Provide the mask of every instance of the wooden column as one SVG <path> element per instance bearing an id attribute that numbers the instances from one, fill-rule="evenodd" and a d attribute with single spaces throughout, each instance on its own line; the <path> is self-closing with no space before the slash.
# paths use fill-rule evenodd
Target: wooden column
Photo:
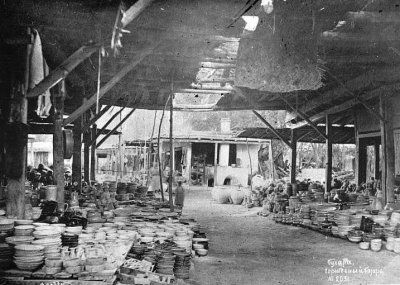
<path id="1" fill-rule="evenodd" d="M 331 119 L 328 113 L 326 116 L 326 161 L 327 159 L 326 166 L 326 170 L 325 181 L 326 183 L 325 192 L 329 192 L 331 191 L 332 173 L 332 136 Z"/>
<path id="2" fill-rule="evenodd" d="M 90 143 L 91 139 L 90 130 L 83 134 L 84 140 L 84 181 L 85 181 L 89 183 L 90 181 L 89 172 L 90 174 Z"/>
<path id="3" fill-rule="evenodd" d="M 375 175 L 374 173 L 375 179 L 379 179 L 380 173 L 380 143 L 376 141 L 374 145 L 375 159 Z"/>
<path id="4" fill-rule="evenodd" d="M 291 132 L 291 151 L 292 149 L 291 155 L 291 159 L 290 178 L 290 182 L 293 183 L 291 184 L 296 183 L 296 167 L 297 149 L 297 131 L 296 129 L 292 129 Z"/>
<path id="5" fill-rule="evenodd" d="M 365 141 L 362 139 L 358 139 L 358 183 L 360 184 L 366 182 L 367 177 L 366 176 L 367 156 L 367 147 Z"/>
<path id="6" fill-rule="evenodd" d="M 359 180 L 359 155 L 360 147 L 358 133 L 358 128 L 357 115 L 356 109 L 352 109 L 354 110 L 354 127 L 355 145 L 355 155 L 353 168 L 355 180 L 356 185 L 360 185 L 362 181 Z"/>
<path id="7" fill-rule="evenodd" d="M 173 136 L 173 94 L 171 94 L 170 107 L 170 135 L 169 139 L 170 145 L 170 155 L 169 164 L 170 169 L 169 178 L 169 192 L 168 190 L 169 196 L 170 209 L 172 213 L 174 210 L 174 205 L 172 189 L 173 183 L 173 155 L 174 151 Z"/>
<path id="8" fill-rule="evenodd" d="M 271 171 L 270 172 L 270 178 L 273 180 L 275 180 L 275 167 L 273 153 L 272 140 L 269 140 L 269 153 L 270 167 Z"/>
<path id="9" fill-rule="evenodd" d="M 77 182 L 77 190 L 79 191 L 81 190 L 82 174 L 82 118 L 81 118 L 77 120 L 76 120 L 74 124 L 73 134 L 74 142 L 73 154 L 72 169 L 72 181 L 73 183 Z"/>
<path id="10" fill-rule="evenodd" d="M 389 202 L 394 202 L 394 196 L 395 174 L 395 159 L 394 142 L 394 138 L 392 116 L 393 111 L 391 105 L 388 101 L 389 100 L 382 95 L 380 97 L 380 114 L 385 121 L 381 120 L 380 124 L 381 128 L 381 134 L 382 156 L 382 190 L 384 198 L 384 203 Z"/>
<path id="11" fill-rule="evenodd" d="M 53 156 L 54 178 L 55 183 L 57 186 L 57 201 L 59 206 L 59 210 L 63 209 L 64 205 L 65 172 L 64 166 L 63 125 L 64 100 L 65 96 L 65 82 L 64 80 L 59 83 L 59 90 L 58 94 L 54 98 L 54 122 L 53 145 Z"/>
<path id="12" fill-rule="evenodd" d="M 25 179 L 27 146 L 26 148 L 27 134 L 21 130 L 23 130 L 23 126 L 27 124 L 28 110 L 28 102 L 26 97 L 29 85 L 29 81 L 30 59 L 32 44 L 27 44 L 25 49 L 25 63 L 24 68 L 20 70 L 16 70 L 16 74 L 13 74 L 15 82 L 15 91 L 10 90 L 11 94 L 11 109 L 9 121 L 11 123 L 20 123 L 21 129 L 19 136 L 24 136 L 24 138 L 15 136 L 16 142 L 9 141 L 5 138 L 6 143 L 5 166 L 5 170 L 7 177 L 7 191 L 6 210 L 7 216 L 14 217 L 20 219 L 24 219 L 25 211 Z M 7 170 L 7 167 L 12 167 L 15 160 L 15 166 L 21 169 L 16 169 L 13 177 L 7 175 L 12 169 Z M 32 34 L 29 27 L 26 33 L 30 36 Z M 9 134 L 7 134 L 8 139 L 10 139 Z M 10 133 L 13 133 L 10 128 Z"/>
<path id="13" fill-rule="evenodd" d="M 90 166 L 90 177 L 91 181 L 95 181 L 96 165 L 96 142 L 97 130 L 97 126 L 95 123 L 92 127 L 91 132 L 91 139 L 92 137 L 91 143 L 91 147 Z"/>

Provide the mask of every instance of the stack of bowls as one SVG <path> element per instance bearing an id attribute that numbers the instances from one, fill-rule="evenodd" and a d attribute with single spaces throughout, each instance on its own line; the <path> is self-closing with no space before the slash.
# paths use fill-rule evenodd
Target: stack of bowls
<path id="1" fill-rule="evenodd" d="M 80 235 L 82 232 L 83 227 L 81 226 L 74 226 L 70 227 L 66 227 L 65 229 L 65 233 L 73 234 L 77 235 Z"/>
<path id="2" fill-rule="evenodd" d="M 9 269 L 12 265 L 13 255 L 14 251 L 13 247 L 6 243 L 1 243 L 0 246 L 0 268 L 3 269 Z"/>
<path id="3" fill-rule="evenodd" d="M 14 261 L 16 265 L 20 270 L 29 271 L 33 271 L 40 267 L 43 263 L 44 257 L 44 247 L 39 245 L 31 245 L 24 244 L 15 246 Z"/>
<path id="4" fill-rule="evenodd" d="M 60 238 L 61 232 L 57 229 L 49 225 L 45 225 L 47 226 L 36 226 L 34 232 L 33 231 L 33 235 L 36 239 L 53 238 Z"/>
<path id="5" fill-rule="evenodd" d="M 13 231 L 14 227 L 14 220 L 10 219 L 1 218 L 0 221 L 0 232 L 11 233 Z"/>
<path id="6" fill-rule="evenodd" d="M 17 236 L 32 236 L 32 234 L 35 228 L 35 226 L 31 225 L 17 225 L 19 226 L 15 226 L 14 231 L 14 235 Z"/>
<path id="7" fill-rule="evenodd" d="M 156 272 L 160 274 L 171 275 L 175 274 L 174 273 L 175 258 L 174 254 L 168 251 L 161 251 L 158 256 L 157 261 L 156 268 Z"/>
<path id="8" fill-rule="evenodd" d="M 59 257 L 61 256 L 61 241 L 60 237 L 56 237 L 58 238 L 49 238 L 39 239 L 32 241 L 32 244 L 37 245 L 43 246 L 44 248 L 44 253 L 46 258 L 50 258 Z"/>
<path id="9" fill-rule="evenodd" d="M 400 238 L 395 238 L 394 241 L 394 245 L 393 249 L 395 253 L 400 253 Z"/>
<path id="10" fill-rule="evenodd" d="M 33 220 L 15 220 L 15 226 L 26 225 L 31 225 L 33 224 Z"/>
<path id="11" fill-rule="evenodd" d="M 155 231 L 151 228 L 150 227 L 146 227 L 139 230 L 140 237 L 140 241 L 143 243 L 146 243 L 153 242 L 156 235 Z"/>
<path id="12" fill-rule="evenodd" d="M 191 252 L 192 244 L 192 240 L 188 237 L 190 236 L 184 235 L 186 236 L 175 236 L 173 240 L 174 242 L 177 246 L 179 248 L 186 249 L 184 250 L 188 253 Z"/>
<path id="13" fill-rule="evenodd" d="M 373 241 L 372 239 L 370 243 L 371 247 L 371 250 L 377 252 L 381 250 L 382 244 L 382 240 L 380 239 L 373 239 Z"/>
<path id="14" fill-rule="evenodd" d="M 10 245 L 15 246 L 21 244 L 30 244 L 34 239 L 34 237 L 32 236 L 10 236 L 5 239 L 6 243 L 7 243 Z"/>
<path id="15" fill-rule="evenodd" d="M 191 255 L 190 253 L 186 253 L 176 252 L 175 255 L 176 255 L 174 267 L 174 274 L 176 278 L 183 279 L 188 279 L 189 277 L 190 263 L 191 259 Z"/>
<path id="16" fill-rule="evenodd" d="M 63 261 L 60 257 L 51 257 L 45 259 L 45 270 L 46 274 L 51 275 L 57 274 L 58 273 L 62 271 L 62 267 Z"/>
<path id="17" fill-rule="evenodd" d="M 388 251 L 394 251 L 395 243 L 395 238 L 393 237 L 388 237 L 386 241 L 386 245 L 385 246 Z"/>

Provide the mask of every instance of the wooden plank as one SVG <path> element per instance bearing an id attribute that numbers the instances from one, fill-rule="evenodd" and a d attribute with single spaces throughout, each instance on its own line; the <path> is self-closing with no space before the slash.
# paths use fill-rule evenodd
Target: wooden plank
<path id="1" fill-rule="evenodd" d="M 379 179 L 378 178 L 380 175 L 380 144 L 379 142 L 375 142 L 374 146 L 375 160 L 375 179 Z"/>
<path id="2" fill-rule="evenodd" d="M 100 99 L 113 87 L 124 77 L 136 66 L 147 56 L 152 53 L 153 49 L 157 46 L 158 43 L 144 50 L 136 56 L 134 56 L 131 62 L 123 67 L 115 76 L 100 89 L 98 97 Z M 92 106 L 97 102 L 97 91 L 93 96 L 88 99 L 85 103 L 72 113 L 69 117 L 64 120 L 64 125 L 67 125 L 75 120 Z"/>
<path id="3" fill-rule="evenodd" d="M 73 70 L 82 62 L 89 57 L 101 47 L 98 45 L 93 45 L 91 46 L 84 46 L 80 48 L 68 58 L 59 66 L 54 70 L 50 72 L 48 76 L 47 76 L 37 85 L 33 89 L 28 92 L 27 97 L 30 98 L 38 97 L 61 81 L 66 78 L 69 73 Z"/>
<path id="4" fill-rule="evenodd" d="M 292 184 L 296 183 L 296 172 L 297 166 L 296 168 L 297 160 L 297 131 L 298 130 L 294 129 L 292 130 L 291 131 L 291 157 L 290 176 L 290 181 Z"/>
<path id="5" fill-rule="evenodd" d="M 121 23 L 123 28 L 127 26 L 130 23 L 147 7 L 154 1 L 152 0 L 139 0 L 134 4 L 129 8 L 129 9 L 124 12 L 123 11 L 123 16 L 121 20 Z"/>
<path id="6" fill-rule="evenodd" d="M 318 128 L 307 116 L 300 111 L 289 103 L 283 96 L 281 96 L 282 100 L 296 113 L 304 120 L 315 130 L 322 136 L 326 139 L 327 139 L 327 135 Z"/>
<path id="7" fill-rule="evenodd" d="M 91 148 L 90 165 L 90 177 L 91 181 L 95 181 L 96 179 L 96 140 L 97 130 L 97 126 L 95 123 L 92 127 L 91 132 L 91 140 L 90 144 Z"/>
<path id="8" fill-rule="evenodd" d="M 331 120 L 330 115 L 326 115 L 326 160 L 327 158 L 326 166 L 325 185 L 326 185 L 325 189 L 325 193 L 329 193 L 331 191 L 332 175 L 332 131 Z"/>
<path id="9" fill-rule="evenodd" d="M 354 122 L 354 127 L 355 145 L 355 149 L 354 168 L 354 174 L 356 186 L 361 184 L 361 181 L 359 179 L 359 161 L 360 145 L 359 143 L 360 139 L 358 135 L 358 126 L 357 111 L 355 110 L 354 114 L 353 112 Z"/>
<path id="10" fill-rule="evenodd" d="M 109 132 L 98 144 L 97 142 L 96 148 L 100 147 L 108 138 L 111 135 L 128 119 L 133 113 L 135 110 L 136 109 L 132 109 L 125 117 L 125 118 L 118 123 L 114 128 L 114 129 Z"/>
<path id="11" fill-rule="evenodd" d="M 64 210 L 64 198 L 65 176 L 64 160 L 63 135 L 63 131 L 62 126 L 64 109 L 65 87 L 65 79 L 59 85 L 59 93 L 54 99 L 54 107 L 55 111 L 54 114 L 54 118 L 53 151 L 53 159 L 54 177 L 55 185 L 57 185 L 57 199 L 59 210 Z"/>
<path id="12" fill-rule="evenodd" d="M 284 142 L 290 149 L 292 145 L 272 126 L 269 122 L 260 115 L 257 111 L 253 110 L 252 111 L 267 127 L 283 142 Z"/>
<path id="13" fill-rule="evenodd" d="M 342 112 L 351 108 L 361 103 L 355 97 L 343 103 L 334 106 L 325 110 L 314 115 L 309 118 L 312 122 L 314 122 L 323 118 L 328 114 L 333 114 Z M 377 97 L 381 94 L 385 94 L 388 92 L 400 92 L 400 84 L 394 84 L 392 85 L 385 85 L 360 95 L 358 98 L 363 100 L 364 102 L 372 99 Z M 289 128 L 298 128 L 303 126 L 307 124 L 306 122 L 300 122 L 295 124 L 289 124 Z"/>
<path id="14" fill-rule="evenodd" d="M 347 19 L 356 23 L 389 23 L 387 24 L 394 23 L 400 23 L 400 13 L 398 12 L 386 12 L 388 11 L 382 12 L 384 11 L 376 12 L 365 11 L 362 11 L 358 12 L 348 12 L 346 13 L 346 17 Z"/>
<path id="15" fill-rule="evenodd" d="M 74 146 L 73 150 L 72 171 L 72 183 L 76 182 L 77 184 L 77 190 L 79 191 L 81 190 L 82 178 L 82 127 L 81 129 L 82 123 L 82 117 L 79 118 L 79 119 L 75 121 L 73 130 Z"/>
<path id="16" fill-rule="evenodd" d="M 111 105 L 106 105 L 105 107 L 101 109 L 99 113 L 95 115 L 95 117 L 91 119 L 90 120 L 82 129 L 81 131 L 84 132 L 86 131 L 99 119 L 113 106 Z"/>
<path id="17" fill-rule="evenodd" d="M 359 76 L 355 78 L 349 80 L 343 83 L 344 84 L 333 89 L 326 91 L 316 98 L 312 100 L 307 101 L 301 106 L 298 109 L 305 114 L 321 106 L 325 106 L 330 104 L 335 106 L 334 102 L 340 98 L 347 94 L 350 95 L 348 91 L 354 92 L 366 88 L 378 90 L 382 85 L 389 87 L 393 86 L 394 87 L 399 85 L 397 83 L 400 78 L 400 66 L 396 66 L 392 67 L 379 69 L 371 69 Z M 360 98 L 364 98 L 361 95 Z"/>
<path id="18" fill-rule="evenodd" d="M 96 139 L 101 135 L 103 134 L 109 124 L 119 115 L 120 115 L 125 108 L 125 106 L 121 108 L 114 114 L 113 115 L 99 131 L 95 133 L 92 132 L 91 145 L 95 144 Z"/>
<path id="19" fill-rule="evenodd" d="M 386 183 L 387 179 L 387 165 L 388 154 L 387 149 L 388 151 L 387 144 L 387 136 L 386 138 L 387 127 L 384 121 L 380 121 L 381 136 L 382 156 L 382 168 L 381 179 L 383 198 L 383 202 L 385 203 L 386 202 L 387 192 L 387 187 Z M 385 116 L 386 114 L 386 103 L 384 97 L 384 95 L 380 95 L 380 102 L 379 107 L 381 116 Z"/>
<path id="20" fill-rule="evenodd" d="M 173 94 L 172 96 L 171 94 L 172 98 L 170 101 L 170 130 L 169 134 L 170 154 L 169 165 L 170 169 L 169 178 L 169 187 L 168 191 L 169 197 L 169 201 L 170 211 L 173 212 L 174 210 L 174 206 L 173 191 L 172 186 L 173 188 L 173 182 L 174 162 L 174 150 L 173 129 Z M 205 175 L 205 171 L 203 174 L 203 181 L 205 176 Z M 171 93 L 173 89 L 174 88 L 171 88 Z"/>

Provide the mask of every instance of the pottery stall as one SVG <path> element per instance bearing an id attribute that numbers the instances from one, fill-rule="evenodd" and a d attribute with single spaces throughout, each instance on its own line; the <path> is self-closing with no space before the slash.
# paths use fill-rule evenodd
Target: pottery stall
<path id="1" fill-rule="evenodd" d="M 147 194 L 147 188 L 134 184 L 107 182 L 84 188 L 82 194 L 71 193 L 69 202 L 63 209 L 59 210 L 56 202 L 49 200 L 42 201 L 40 214 L 36 213 L 36 219 L 18 220 L 0 217 L 0 276 L 10 284 L 37 284 L 33 282 L 49 280 L 77 284 L 81 281 L 97 284 L 148 284 L 152 281 L 162 284 L 169 284 L 179 279 L 188 279 L 191 268 L 192 260 L 208 254 L 208 240 L 205 234 L 205 229 L 192 219 L 181 219 L 181 210 L 170 211 L 169 204 Z M 125 200 L 125 194 L 130 196 Z"/>

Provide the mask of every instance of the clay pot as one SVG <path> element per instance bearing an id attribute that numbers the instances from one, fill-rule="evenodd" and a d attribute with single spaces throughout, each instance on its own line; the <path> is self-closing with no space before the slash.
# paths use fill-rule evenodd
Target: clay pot
<path id="1" fill-rule="evenodd" d="M 231 191 L 231 195 L 230 196 L 233 203 L 234 204 L 238 205 L 242 203 L 245 195 L 243 191 L 240 188 L 236 189 L 233 188 Z"/>
<path id="2" fill-rule="evenodd" d="M 231 195 L 230 190 L 230 188 L 222 186 L 216 186 L 215 188 L 214 186 L 215 192 L 215 196 L 217 203 L 223 204 L 229 202 L 229 199 Z"/>

